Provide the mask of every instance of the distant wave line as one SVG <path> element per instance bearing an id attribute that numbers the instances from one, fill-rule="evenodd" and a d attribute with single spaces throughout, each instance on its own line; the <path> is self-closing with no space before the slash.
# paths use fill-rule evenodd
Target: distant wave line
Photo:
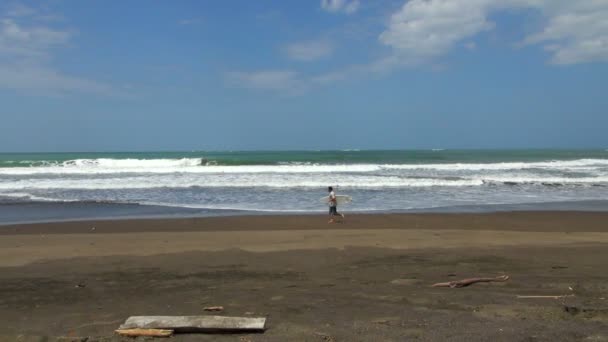
<path id="1" fill-rule="evenodd" d="M 574 170 L 603 168 L 608 169 L 608 159 L 592 159 L 560 160 L 540 162 L 518 162 L 476 163 L 386 164 L 363 163 L 359 164 L 335 164 L 304 162 L 276 162 L 279 164 L 263 165 L 219 165 L 214 161 L 210 161 L 203 158 L 184 158 L 176 159 L 83 159 L 26 167 L 8 167 L 0 168 L 0 175 L 68 174 L 152 173 L 164 174 L 169 173 L 322 173 L 349 172 L 374 172 L 384 170 L 421 170 L 446 171 L 518 170 L 538 169 L 553 170 Z"/>

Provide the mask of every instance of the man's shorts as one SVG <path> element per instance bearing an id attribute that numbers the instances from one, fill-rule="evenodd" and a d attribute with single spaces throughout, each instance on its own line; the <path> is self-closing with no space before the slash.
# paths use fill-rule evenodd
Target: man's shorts
<path id="1" fill-rule="evenodd" d="M 330 206 L 329 209 L 329 215 L 336 215 L 336 216 L 338 215 L 337 211 L 337 207 L 335 206 Z"/>

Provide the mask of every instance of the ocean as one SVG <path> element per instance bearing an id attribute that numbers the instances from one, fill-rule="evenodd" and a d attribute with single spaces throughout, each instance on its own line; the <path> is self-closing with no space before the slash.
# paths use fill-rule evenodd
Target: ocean
<path id="1" fill-rule="evenodd" d="M 273 151 L 102 153 L 0 153 L 0 223 L 88 218 L 191 215 L 196 216 L 268 213 L 319 213 L 328 210 L 319 199 L 326 194 L 328 186 L 333 186 L 338 193 L 352 196 L 354 202 L 340 209 L 346 212 L 465 211 L 556 208 L 567 210 L 607 210 L 608 190 L 608 150 L 396 150 L 378 151 L 356 150 L 332 151 Z"/>

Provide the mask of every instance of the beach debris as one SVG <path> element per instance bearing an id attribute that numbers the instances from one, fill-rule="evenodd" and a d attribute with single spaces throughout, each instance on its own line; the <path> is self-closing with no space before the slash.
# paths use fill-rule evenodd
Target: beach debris
<path id="1" fill-rule="evenodd" d="M 162 329 L 173 330 L 175 333 L 186 332 L 190 333 L 195 332 L 214 332 L 219 333 L 248 331 L 257 332 L 265 331 L 266 317 L 238 317 L 216 316 L 130 316 L 119 328 L 119 330 L 130 329 Z"/>
<path id="2" fill-rule="evenodd" d="M 122 336 L 135 337 L 143 336 L 152 337 L 169 337 L 173 335 L 174 331 L 167 329 L 144 329 L 137 328 L 133 329 L 118 329 L 114 331 Z"/>
<path id="3" fill-rule="evenodd" d="M 327 342 L 335 342 L 336 340 L 331 335 L 324 333 L 319 332 L 315 332 L 315 336 L 316 335 L 320 337 L 322 341 Z"/>
<path id="4" fill-rule="evenodd" d="M 578 307 L 574 306 L 564 306 L 564 311 L 572 315 L 576 315 L 581 311 Z"/>
<path id="5" fill-rule="evenodd" d="M 553 269 L 566 269 L 569 267 L 560 265 L 556 265 L 551 267 Z"/>
<path id="6" fill-rule="evenodd" d="M 432 287 L 442 287 L 459 288 L 466 287 L 473 284 L 481 282 L 504 282 L 511 278 L 507 275 L 502 275 L 497 277 L 489 278 L 472 278 L 464 279 L 456 281 L 445 282 L 433 284 Z"/>
<path id="7" fill-rule="evenodd" d="M 210 306 L 208 307 L 204 307 L 203 310 L 206 311 L 212 311 L 216 312 L 219 311 L 223 311 L 224 309 L 224 307 L 222 306 Z"/>
<path id="8" fill-rule="evenodd" d="M 75 288 L 85 288 L 86 286 L 87 285 L 83 282 L 79 282 L 79 283 L 75 285 Z"/>
<path id="9" fill-rule="evenodd" d="M 520 299 L 557 299 L 569 297 L 573 297 L 575 295 L 571 294 L 568 294 L 570 295 L 517 295 L 517 298 Z"/>
<path id="10" fill-rule="evenodd" d="M 386 317 L 384 318 L 379 318 L 371 320 L 371 323 L 385 325 L 392 325 L 390 324 L 398 319 L 397 317 Z"/>

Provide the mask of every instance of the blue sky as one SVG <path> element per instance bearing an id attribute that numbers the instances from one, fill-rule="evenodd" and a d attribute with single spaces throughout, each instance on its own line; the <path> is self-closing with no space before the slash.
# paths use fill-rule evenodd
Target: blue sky
<path id="1" fill-rule="evenodd" d="M 91 151 L 180 150 L 398 148 L 608 148 L 608 2 L 603 0 L 429 0 L 213 1 L 49 1 L 7 1 L 0 2 L 0 151 Z"/>

